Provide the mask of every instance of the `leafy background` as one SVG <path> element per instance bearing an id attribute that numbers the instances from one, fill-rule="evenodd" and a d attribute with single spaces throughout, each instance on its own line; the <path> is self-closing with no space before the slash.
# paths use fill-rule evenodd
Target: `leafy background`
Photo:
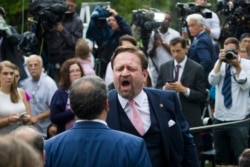
<path id="1" fill-rule="evenodd" d="M 173 0 L 110 0 L 111 6 L 113 8 L 120 13 L 120 15 L 124 17 L 129 24 L 131 21 L 132 10 L 143 8 L 155 8 L 159 9 L 163 11 L 169 11 L 173 13 L 172 27 L 177 29 L 179 30 L 181 22 L 180 21 L 177 17 L 176 13 L 176 9 L 175 6 L 177 2 L 194 2 L 191 0 L 177 0 L 179 1 Z M 31 0 L 0 0 L 0 6 L 4 7 L 6 11 L 7 15 L 6 19 L 8 24 L 15 26 L 20 33 L 28 30 L 29 24 L 27 20 L 28 14 L 28 8 Z M 106 2 L 108 1 L 102 0 L 97 0 L 99 1 L 93 0 L 83 1 L 77 0 L 77 11 L 79 14 L 80 10 L 82 1 L 83 2 Z M 209 0 L 212 5 L 212 9 L 215 9 L 216 4 L 216 0 Z"/>

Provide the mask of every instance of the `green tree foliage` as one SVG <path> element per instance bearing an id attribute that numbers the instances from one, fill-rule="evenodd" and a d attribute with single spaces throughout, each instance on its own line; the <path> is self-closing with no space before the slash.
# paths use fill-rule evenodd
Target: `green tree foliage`
<path id="1" fill-rule="evenodd" d="M 170 0 L 110 0 L 111 6 L 113 8 L 122 16 L 124 17 L 126 21 L 130 24 L 131 21 L 132 11 L 137 9 L 146 8 L 156 8 L 161 10 L 162 11 L 169 11 L 173 13 L 172 27 L 178 29 L 180 28 L 181 23 L 176 13 L 176 8 L 175 6 L 177 2 L 193 2 L 193 0 L 180 0 L 176 1 Z M 0 0 L 0 5 L 4 7 L 6 11 L 7 15 L 7 19 L 8 24 L 12 25 L 17 27 L 18 31 L 21 32 L 22 26 L 22 18 L 24 21 L 24 31 L 28 31 L 28 23 L 27 19 L 28 15 L 28 8 L 31 0 Z M 77 3 L 77 12 L 81 11 L 80 10 L 82 1 L 78 0 Z M 213 6 L 212 7 L 213 10 L 215 8 L 216 0 L 210 0 L 210 2 Z M 88 0 L 88 2 L 97 2 L 97 0 Z M 98 0 L 98 2 L 107 2 L 107 0 Z"/>

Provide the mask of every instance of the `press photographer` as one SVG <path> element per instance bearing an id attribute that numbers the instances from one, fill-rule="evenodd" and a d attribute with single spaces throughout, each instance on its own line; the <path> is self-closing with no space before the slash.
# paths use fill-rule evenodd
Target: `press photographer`
<path id="1" fill-rule="evenodd" d="M 31 14 L 37 22 L 36 29 L 36 36 L 40 41 L 43 51 L 42 55 L 45 64 L 45 68 L 50 76 L 52 76 L 57 82 L 59 79 L 59 70 L 62 63 L 69 58 L 74 57 L 75 47 L 77 40 L 82 37 L 83 29 L 83 24 L 81 20 L 75 12 L 76 0 L 67 0 L 63 1 L 59 0 L 37 0 L 30 4 L 30 12 Z"/>
<path id="2" fill-rule="evenodd" d="M 222 40 L 226 39 L 228 37 L 235 37 L 239 39 L 241 34 L 250 32 L 250 2 L 246 0 L 223 1 L 222 1 L 221 0 L 217 2 L 217 10 L 220 11 L 221 15 L 225 17 L 225 21 L 222 27 L 222 32 L 221 36 Z"/>
<path id="3" fill-rule="evenodd" d="M 87 32 L 86 37 L 92 40 L 98 44 L 98 48 L 95 52 L 95 57 L 98 58 L 98 66 L 96 66 L 97 75 L 98 75 L 103 78 L 105 77 L 105 73 L 107 65 L 110 61 L 112 55 L 115 50 L 119 45 L 119 38 L 124 35 L 127 34 L 131 35 L 131 31 L 130 27 L 123 18 L 115 9 L 111 8 L 103 8 L 99 6 L 98 8 L 95 8 L 91 15 L 91 21 L 88 28 Z M 98 36 L 99 33 L 102 36 Z"/>

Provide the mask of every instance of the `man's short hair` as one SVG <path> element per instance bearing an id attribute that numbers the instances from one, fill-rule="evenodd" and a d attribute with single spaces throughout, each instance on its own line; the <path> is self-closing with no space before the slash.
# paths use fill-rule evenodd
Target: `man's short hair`
<path id="1" fill-rule="evenodd" d="M 42 136 L 34 127 L 28 126 L 21 126 L 10 133 L 10 134 L 19 138 L 25 141 L 33 147 L 39 154 L 43 154 L 44 148 L 44 140 Z"/>
<path id="2" fill-rule="evenodd" d="M 122 43 L 122 41 L 127 41 L 131 43 L 132 45 L 137 46 L 137 42 L 135 38 L 133 36 L 126 34 L 122 36 L 119 38 L 119 45 L 123 44 Z"/>
<path id="3" fill-rule="evenodd" d="M 173 38 L 170 42 L 170 46 L 173 46 L 179 43 L 180 43 L 182 48 L 186 48 L 187 46 L 187 42 L 184 38 L 180 37 L 177 37 Z"/>
<path id="4" fill-rule="evenodd" d="M 200 14 L 194 13 L 196 14 L 192 14 L 188 15 L 186 19 L 188 23 L 190 20 L 195 20 L 198 25 L 202 25 L 205 29 L 206 21 L 205 23 L 205 18 Z"/>
<path id="5" fill-rule="evenodd" d="M 127 52 L 135 54 L 140 59 L 141 63 L 142 70 L 146 70 L 148 67 L 148 62 L 147 58 L 143 52 L 144 51 L 142 51 L 136 47 L 134 46 L 119 46 L 115 51 L 112 57 L 111 58 L 111 66 L 113 70 L 114 61 L 117 55 L 124 52 Z"/>
<path id="6" fill-rule="evenodd" d="M 239 49 L 239 40 L 237 38 L 233 37 L 231 37 L 227 38 L 224 42 L 224 45 L 233 44 L 235 45 L 237 50 Z"/>
<path id="7" fill-rule="evenodd" d="M 89 120 L 96 119 L 103 111 L 105 107 L 107 100 L 108 95 L 108 91 L 107 87 L 105 83 L 100 77 L 96 76 L 85 76 L 81 78 L 74 81 L 72 85 L 71 85 L 69 97 L 70 99 L 70 103 L 72 110 L 76 116 L 80 119 L 85 119 Z"/>

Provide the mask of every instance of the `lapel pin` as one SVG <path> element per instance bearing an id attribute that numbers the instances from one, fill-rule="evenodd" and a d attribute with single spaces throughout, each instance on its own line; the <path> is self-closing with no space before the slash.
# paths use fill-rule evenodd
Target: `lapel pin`
<path id="1" fill-rule="evenodd" d="M 162 103 L 161 102 L 160 106 L 162 109 L 164 107 Z"/>

